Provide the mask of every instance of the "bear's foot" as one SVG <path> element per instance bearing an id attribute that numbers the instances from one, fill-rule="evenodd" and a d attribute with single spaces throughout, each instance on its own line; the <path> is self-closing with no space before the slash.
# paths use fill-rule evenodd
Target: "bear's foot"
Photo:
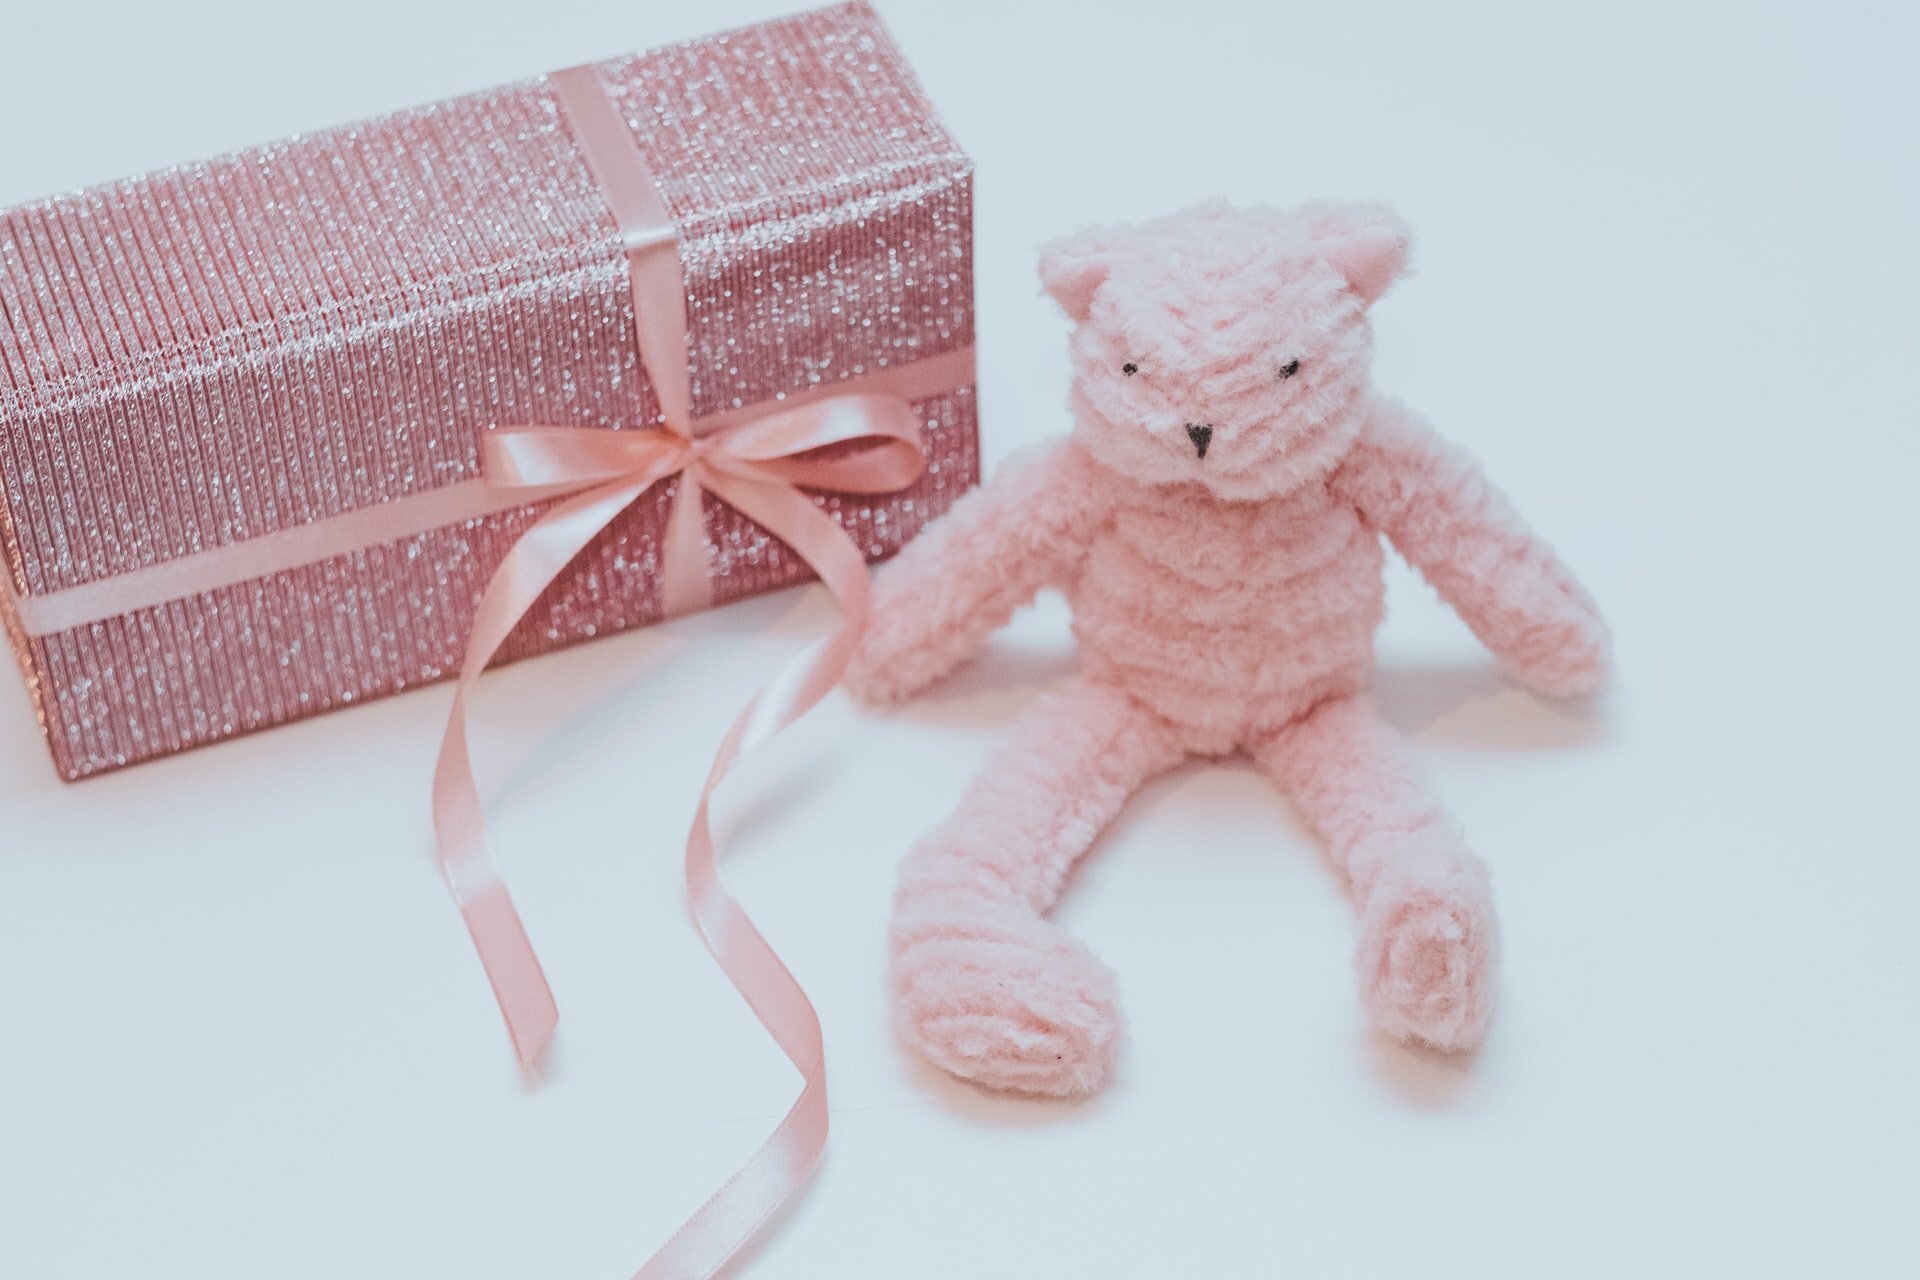
<path id="1" fill-rule="evenodd" d="M 904 916 L 896 926 L 890 986 L 895 1020 L 901 1036 L 937 1066 L 960 1077 L 994 1089 L 1056 1097 L 1081 1096 L 1098 1090 L 1107 1079 L 1119 1036 L 1113 974 L 1104 964 L 1046 922 L 1016 908 L 982 905 L 974 912 Z"/>
<path id="2" fill-rule="evenodd" d="M 1376 1026 L 1390 1035 L 1458 1054 L 1479 1047 L 1493 1012 L 1497 943 L 1496 923 L 1484 868 L 1463 851 L 1455 858 L 1429 857 L 1386 873 L 1368 895 L 1362 919 L 1362 937 L 1356 960 L 1365 1000 Z"/>

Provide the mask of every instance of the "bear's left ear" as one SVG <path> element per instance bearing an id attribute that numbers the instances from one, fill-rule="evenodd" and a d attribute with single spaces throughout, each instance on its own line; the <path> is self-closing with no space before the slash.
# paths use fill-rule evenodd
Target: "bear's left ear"
<path id="1" fill-rule="evenodd" d="M 1042 250 L 1039 266 L 1039 275 L 1044 289 L 1077 324 L 1087 317 L 1094 293 L 1106 280 L 1119 253 L 1117 233 L 1096 228 L 1051 243 Z"/>
<path id="2" fill-rule="evenodd" d="M 1364 302 L 1371 306 L 1405 270 L 1412 240 L 1408 228 L 1397 215 L 1383 208 L 1358 207 L 1324 215 L 1315 221 L 1312 232 L 1317 249 Z"/>

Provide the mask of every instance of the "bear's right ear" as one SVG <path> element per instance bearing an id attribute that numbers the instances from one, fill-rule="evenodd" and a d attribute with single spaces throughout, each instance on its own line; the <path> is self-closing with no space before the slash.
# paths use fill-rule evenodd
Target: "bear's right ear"
<path id="1" fill-rule="evenodd" d="M 1411 237 L 1406 224 L 1393 211 L 1378 205 L 1314 206 L 1303 212 L 1308 230 L 1321 254 L 1365 304 L 1371 306 L 1406 269 Z"/>
<path id="2" fill-rule="evenodd" d="M 1043 249 L 1039 265 L 1039 274 L 1044 289 L 1076 323 L 1084 320 L 1089 312 L 1093 295 L 1108 277 L 1118 252 L 1114 234 L 1105 231 L 1089 230 L 1054 242 Z"/>

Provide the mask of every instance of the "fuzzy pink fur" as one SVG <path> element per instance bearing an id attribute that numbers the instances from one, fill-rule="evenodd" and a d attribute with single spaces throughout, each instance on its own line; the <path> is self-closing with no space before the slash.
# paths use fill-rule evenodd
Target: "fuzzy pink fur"
<path id="1" fill-rule="evenodd" d="M 1082 675 L 1030 712 L 954 813 L 919 844 L 902 871 L 892 943 L 892 1000 L 902 1034 L 940 1067 L 990 1086 L 1058 1096 L 1092 1091 L 1106 1079 L 1119 1034 L 1111 973 L 1046 919 L 1068 870 L 1141 783 L 1185 757 L 1247 752 L 1291 796 L 1348 884 L 1361 918 L 1358 972 L 1372 1018 L 1386 1032 L 1457 1052 L 1478 1044 L 1492 1012 L 1496 930 L 1486 873 L 1415 778 L 1398 743 L 1363 698 L 1382 609 L 1382 535 L 1428 578 L 1518 681 L 1546 695 L 1583 695 L 1600 687 L 1609 666 L 1606 632 L 1590 600 L 1467 459 L 1403 409 L 1370 392 L 1368 307 L 1404 268 L 1409 237 L 1382 209 L 1320 207 L 1289 213 L 1209 205 L 1132 229 L 1091 232 L 1050 249 L 1040 267 L 1045 285 L 1074 320 L 1074 435 L 1011 461 L 989 486 L 965 498 L 879 574 L 873 620 L 848 673 L 851 691 L 870 703 L 904 699 L 954 669 L 1043 586 L 1066 591 L 1082 656 Z"/>

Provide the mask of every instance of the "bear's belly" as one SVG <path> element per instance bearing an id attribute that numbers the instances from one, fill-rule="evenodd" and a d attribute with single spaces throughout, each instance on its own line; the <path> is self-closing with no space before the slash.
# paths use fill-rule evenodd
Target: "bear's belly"
<path id="1" fill-rule="evenodd" d="M 1089 552 L 1070 596 L 1086 674 L 1118 684 L 1191 735 L 1196 751 L 1225 752 L 1291 720 L 1323 698 L 1361 689 L 1371 664 L 1372 637 L 1383 613 L 1382 554 L 1378 539 L 1352 512 L 1317 489 L 1281 503 L 1252 505 L 1202 503 L 1121 511 Z"/>

